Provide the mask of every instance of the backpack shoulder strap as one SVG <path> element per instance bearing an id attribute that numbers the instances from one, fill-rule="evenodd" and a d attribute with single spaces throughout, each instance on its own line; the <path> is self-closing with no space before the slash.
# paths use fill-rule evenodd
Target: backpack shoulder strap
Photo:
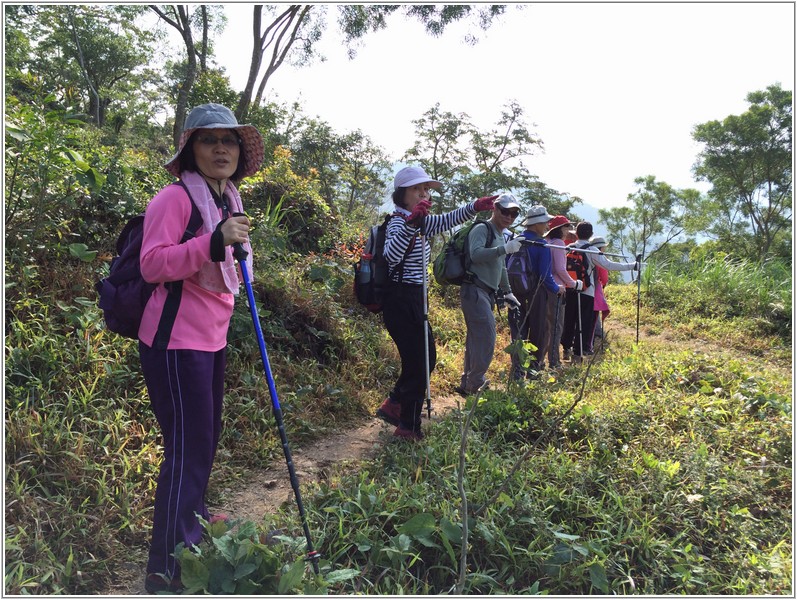
<path id="1" fill-rule="evenodd" d="M 182 243 L 196 236 L 197 232 L 203 223 L 202 216 L 187 187 L 182 180 L 177 180 L 171 185 L 177 185 L 183 188 L 191 204 L 191 213 L 188 224 L 180 243 Z"/>
<path id="2" fill-rule="evenodd" d="M 165 283 L 168 293 L 166 298 L 153 342 L 153 348 L 166 351 L 181 301 L 183 280 Z M 172 184 L 183 188 L 191 204 L 191 213 L 188 224 L 179 243 L 183 243 L 194 237 L 203 223 L 201 214 L 186 186 L 182 181 L 178 180 Z"/>
<path id="3" fill-rule="evenodd" d="M 388 280 L 392 280 L 393 275 L 397 270 L 399 273 L 399 282 L 403 276 L 405 262 L 412 251 L 414 247 L 417 237 L 418 236 L 414 235 L 403 256 L 401 261 L 393 268 L 388 270 Z M 397 211 L 387 216 L 385 220 L 385 225 L 387 225 L 388 221 L 395 216 L 401 216 L 401 214 Z"/>

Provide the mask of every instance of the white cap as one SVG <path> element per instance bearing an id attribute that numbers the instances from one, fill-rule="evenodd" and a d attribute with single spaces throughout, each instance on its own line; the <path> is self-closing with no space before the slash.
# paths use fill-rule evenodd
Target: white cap
<path id="1" fill-rule="evenodd" d="M 495 201 L 494 205 L 498 205 L 506 209 L 513 208 L 520 208 L 520 206 L 513 195 L 510 193 L 502 193 Z"/>
<path id="2" fill-rule="evenodd" d="M 394 181 L 394 190 L 404 187 L 411 187 L 423 183 L 428 183 L 432 188 L 436 189 L 440 188 L 442 184 L 428 176 L 426 172 L 421 167 L 409 166 L 400 170 L 396 175 Z"/>

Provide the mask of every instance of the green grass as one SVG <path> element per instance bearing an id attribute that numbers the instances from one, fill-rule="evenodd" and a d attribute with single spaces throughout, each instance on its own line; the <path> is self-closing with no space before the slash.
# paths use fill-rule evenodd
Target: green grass
<path id="1" fill-rule="evenodd" d="M 754 374 L 738 363 L 727 363 L 704 354 L 662 349 L 652 356 L 640 349 L 615 349 L 614 344 L 605 359 L 594 366 L 595 376 L 579 406 L 516 474 L 500 499 L 471 521 L 466 593 L 525 593 L 539 590 L 553 594 L 621 593 L 670 594 L 782 594 L 791 591 L 791 415 L 789 381 Z M 323 551 L 339 565 L 360 570 L 370 593 L 446 593 L 456 586 L 459 556 L 457 532 L 462 530 L 455 476 L 460 429 L 454 417 L 434 427 L 425 446 L 389 445 L 366 471 L 357 475 L 343 474 L 307 500 Z M 491 392 L 478 408 L 469 444 L 466 483 L 471 507 L 484 503 L 528 445 L 572 403 L 577 376 L 573 371 L 557 382 L 510 394 Z M 422 515 L 428 524 L 416 531 L 410 524 Z M 607 389 L 622 389 L 621 394 L 607 394 Z M 354 583 L 340 591 L 355 592 Z"/>
<path id="2" fill-rule="evenodd" d="M 552 381 L 487 393 L 477 407 L 468 436 L 463 484 L 469 502 L 467 568 L 461 581 L 463 521 L 459 484 L 461 425 L 458 412 L 433 425 L 425 445 L 391 442 L 357 472 L 341 470 L 303 495 L 313 538 L 322 555 L 322 578 L 302 577 L 302 536 L 295 513 L 282 511 L 260 523 L 211 532 L 216 541 L 190 556 L 198 589 L 263 593 L 571 594 L 606 593 L 763 595 L 792 593 L 792 436 L 790 335 L 760 325 L 780 322 L 764 310 L 777 288 L 769 278 L 761 282 L 769 291 L 733 314 L 710 314 L 698 307 L 729 297 L 716 282 L 657 274 L 642 285 L 641 316 L 642 332 L 659 335 L 635 346 L 636 286 L 609 286 L 609 348 L 592 366 L 586 392 L 570 414 L 585 369 L 571 368 Z M 159 451 L 157 435 L 133 343 L 104 332 L 92 295 L 93 265 L 74 262 L 35 266 L 6 265 L 6 594 L 98 594 L 117 567 L 146 549 Z M 291 443 L 298 445 L 328 431 L 340 430 L 372 411 L 397 375 L 397 355 L 378 318 L 353 307 L 348 269 L 327 256 L 290 257 L 285 267 L 269 261 L 269 277 L 257 277 L 256 289 L 268 348 Z M 282 457 L 248 311 L 240 302 L 231 327 L 224 433 L 211 487 L 212 501 L 223 502 L 222 489 Z M 432 381 L 436 393 L 450 387 L 459 375 L 464 337 L 456 291 L 432 286 L 430 313 L 440 359 Z M 502 383 L 509 360 L 499 345 L 490 377 Z M 495 501 L 483 507 L 527 450 L 529 455 Z M 689 309 L 680 306 L 689 284 Z M 267 544 L 268 531 L 285 531 Z M 500 339 L 507 338 L 502 314 Z"/>

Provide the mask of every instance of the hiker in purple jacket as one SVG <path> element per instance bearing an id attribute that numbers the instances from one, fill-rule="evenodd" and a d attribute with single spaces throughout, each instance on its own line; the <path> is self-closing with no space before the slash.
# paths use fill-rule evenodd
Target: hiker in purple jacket
<path id="1" fill-rule="evenodd" d="M 233 260 L 232 245 L 240 242 L 252 258 L 248 237 L 249 227 L 235 183 L 259 170 L 265 154 L 261 134 L 252 125 L 239 125 L 231 110 L 216 104 L 204 104 L 193 109 L 186 119 L 176 155 L 164 166 L 168 172 L 181 180 L 185 187 L 169 185 L 156 195 L 146 208 L 140 263 L 143 279 L 158 284 L 146 306 L 139 332 L 139 353 L 151 404 L 163 437 L 164 453 L 157 482 L 152 532 L 145 585 L 148 594 L 180 590 L 180 568 L 172 554 L 180 542 L 189 547 L 200 542 L 203 530 L 196 515 L 212 521 L 204 499 L 222 427 L 222 407 L 226 361 L 227 332 L 239 286 L 239 268 Z M 194 237 L 180 244 L 192 212 L 192 199 L 204 222 Z M 165 332 L 159 325 L 166 312 L 173 312 L 171 329 Z"/>

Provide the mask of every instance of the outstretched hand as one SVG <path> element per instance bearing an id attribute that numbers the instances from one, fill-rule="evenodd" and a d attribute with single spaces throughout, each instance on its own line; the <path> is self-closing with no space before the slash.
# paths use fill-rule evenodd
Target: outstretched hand
<path id="1" fill-rule="evenodd" d="M 491 196 L 482 197 L 474 202 L 474 209 L 478 212 L 480 212 L 488 210 L 492 210 L 494 206 L 494 201 L 500 196 L 496 195 Z"/>

